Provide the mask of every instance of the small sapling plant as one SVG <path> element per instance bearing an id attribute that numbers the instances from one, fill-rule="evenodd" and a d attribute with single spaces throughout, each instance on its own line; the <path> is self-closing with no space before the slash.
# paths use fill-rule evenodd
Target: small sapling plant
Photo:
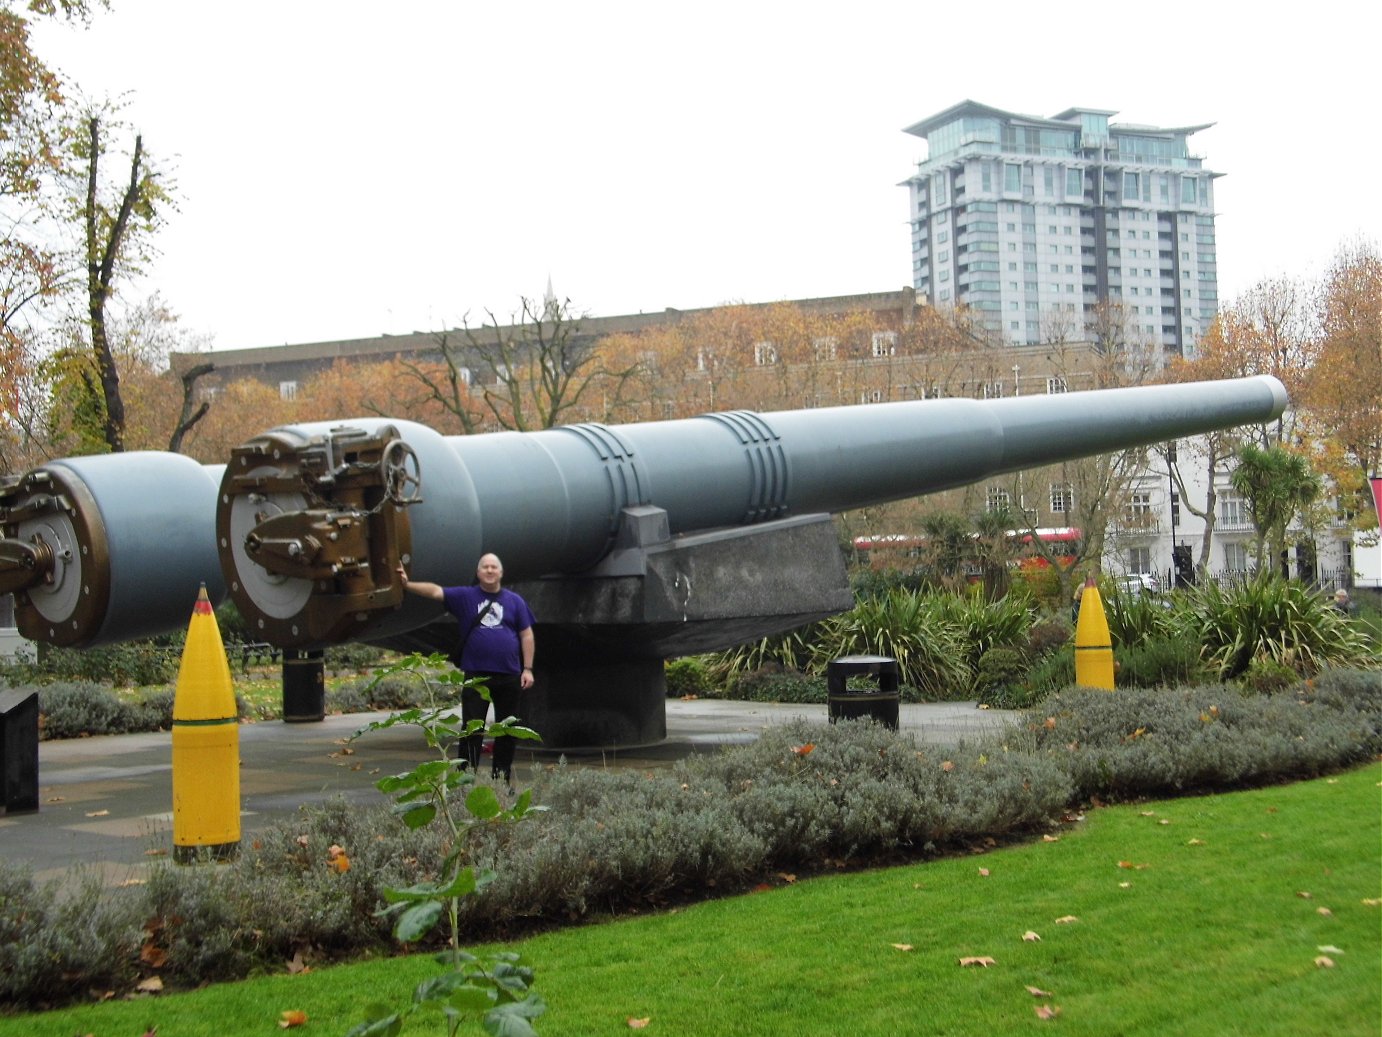
<path id="1" fill-rule="evenodd" d="M 394 798 L 394 810 L 412 830 L 437 822 L 447 827 L 449 851 L 435 880 L 383 891 L 388 904 L 379 915 L 394 915 L 394 937 L 407 944 L 422 939 L 444 920 L 448 925 L 447 948 L 436 956 L 443 971 L 416 986 L 411 1003 L 398 1010 L 382 1004 L 369 1007 L 367 1020 L 348 1031 L 347 1037 L 390 1037 L 400 1032 L 407 1017 L 422 1009 L 441 1012 L 448 1037 L 453 1037 L 468 1019 L 478 1019 L 487 1033 L 500 1037 L 525 1037 L 536 1034 L 532 1021 L 546 1011 L 544 1001 L 531 990 L 533 971 L 516 953 L 500 952 L 483 957 L 461 950 L 459 919 L 460 899 L 479 891 L 496 877 L 493 868 L 477 868 L 471 859 L 470 837 L 484 826 L 519 822 L 544 808 L 533 806 L 531 788 L 520 793 L 508 807 L 502 804 L 494 788 L 477 780 L 462 760 L 450 758 L 450 746 L 469 735 L 537 739 L 540 735 L 509 717 L 487 725 L 484 720 L 461 721 L 459 700 L 462 689 L 473 688 L 489 699 L 485 685 L 452 668 L 443 654 L 413 654 L 375 674 L 374 683 L 401 674 L 423 682 L 428 705 L 411 708 L 362 727 L 352 738 L 399 725 L 419 727 L 434 756 L 408 772 L 379 780 L 376 787 Z"/>

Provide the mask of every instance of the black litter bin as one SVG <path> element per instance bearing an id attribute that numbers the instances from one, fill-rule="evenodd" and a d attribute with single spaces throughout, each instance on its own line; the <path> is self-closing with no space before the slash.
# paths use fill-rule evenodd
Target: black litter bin
<path id="1" fill-rule="evenodd" d="M 324 652 L 320 650 L 306 651 L 284 650 L 282 666 L 283 718 L 284 723 L 320 722 L 324 719 L 325 705 L 324 670 Z"/>
<path id="2" fill-rule="evenodd" d="M 0 782 L 6 814 L 38 811 L 38 797 L 38 692 L 33 690 L 0 690 Z"/>
<path id="3" fill-rule="evenodd" d="M 889 657 L 866 655 L 841 657 L 827 664 L 827 691 L 828 713 L 830 721 L 866 717 L 876 721 L 895 731 L 899 728 L 899 686 L 896 660 Z M 870 678 L 870 687 L 863 689 L 857 687 L 859 677 Z M 851 677 L 856 678 L 856 688 L 849 687 Z"/>

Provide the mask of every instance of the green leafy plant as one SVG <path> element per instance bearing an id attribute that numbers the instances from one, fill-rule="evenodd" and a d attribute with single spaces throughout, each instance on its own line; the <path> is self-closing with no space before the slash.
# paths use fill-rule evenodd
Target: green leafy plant
<path id="1" fill-rule="evenodd" d="M 414 653 L 378 673 L 378 682 L 404 673 L 423 682 L 429 702 L 364 726 L 354 737 L 404 724 L 419 727 L 435 757 L 405 773 L 381 779 L 376 787 L 394 797 L 394 810 L 410 830 L 437 823 L 447 829 L 449 849 L 434 878 L 383 890 L 387 904 L 380 916 L 395 916 L 394 935 L 401 943 L 414 943 L 426 937 L 444 918 L 448 926 L 446 949 L 436 957 L 444 970 L 415 987 L 412 1003 L 399 1011 L 384 1005 L 371 1006 L 366 1021 L 349 1030 L 347 1037 L 389 1037 L 400 1032 L 407 1016 L 422 1008 L 441 1011 L 449 1037 L 453 1037 L 467 1018 L 479 1016 L 485 1031 L 497 1037 L 523 1037 L 536 1033 L 531 1022 L 545 1012 L 545 1002 L 531 990 L 533 972 L 516 953 L 500 952 L 483 957 L 461 949 L 460 907 L 462 898 L 475 894 L 497 877 L 494 868 L 477 867 L 472 858 L 472 840 L 482 829 L 520 821 L 542 808 L 532 806 L 532 790 L 524 790 L 509 807 L 503 806 L 494 787 L 479 782 L 462 760 L 452 759 L 448 748 L 458 740 L 476 735 L 538 739 L 537 733 L 508 717 L 487 725 L 483 719 L 461 720 L 458 709 L 460 692 L 471 687 L 490 700 L 485 685 L 449 667 L 445 656 Z M 452 692 L 439 705 L 437 692 Z"/>
<path id="2" fill-rule="evenodd" d="M 1226 590 L 1209 581 L 1185 597 L 1186 616 L 1179 620 L 1203 646 L 1203 656 L 1221 679 L 1233 679 L 1246 671 L 1256 658 L 1263 656 L 1306 677 L 1326 666 L 1357 666 L 1376 669 L 1382 661 L 1357 626 L 1331 607 L 1321 597 L 1299 582 L 1269 576 Z"/>
<path id="3" fill-rule="evenodd" d="M 813 665 L 823 670 L 830 660 L 843 655 L 872 654 L 894 658 L 897 662 L 900 681 L 917 687 L 926 696 L 941 700 L 962 698 L 969 694 L 973 676 L 966 662 L 959 631 L 944 618 L 928 596 L 899 590 L 891 592 L 880 598 L 860 600 L 850 612 L 832 617 L 822 623 L 821 639 L 813 646 Z"/>

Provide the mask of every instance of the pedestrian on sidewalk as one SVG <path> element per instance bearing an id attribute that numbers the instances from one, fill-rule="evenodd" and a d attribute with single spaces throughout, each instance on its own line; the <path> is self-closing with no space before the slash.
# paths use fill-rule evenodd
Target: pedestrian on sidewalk
<path id="1" fill-rule="evenodd" d="M 459 623 L 459 648 L 451 654 L 452 662 L 470 678 L 484 678 L 494 707 L 496 721 L 521 715 L 521 694 L 532 687 L 535 644 L 532 612 L 524 599 L 515 592 L 502 587 L 503 565 L 497 556 L 488 552 L 478 560 L 475 585 L 444 587 L 435 583 L 410 580 L 402 565 L 398 569 L 405 591 L 442 603 Z M 516 740 L 510 736 L 495 739 L 491 776 L 512 785 L 512 766 Z M 489 706 L 477 690 L 467 687 L 462 692 L 462 721 L 485 720 Z M 478 772 L 483 743 L 482 732 L 464 738 L 461 746 L 470 771 Z"/>

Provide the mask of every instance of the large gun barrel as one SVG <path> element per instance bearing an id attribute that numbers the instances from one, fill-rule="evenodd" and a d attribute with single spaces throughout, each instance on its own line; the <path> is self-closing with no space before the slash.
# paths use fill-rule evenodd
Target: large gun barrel
<path id="1" fill-rule="evenodd" d="M 486 550 L 500 554 L 510 579 L 591 574 L 628 539 L 631 521 L 646 522 L 654 511 L 670 535 L 756 524 L 809 513 L 834 512 L 930 493 L 1008 472 L 1276 418 L 1288 404 L 1283 386 L 1272 377 L 985 400 L 949 399 L 765 413 L 729 412 L 682 420 L 614 426 L 582 424 L 536 432 L 447 437 L 416 423 L 378 419 L 278 427 L 235 449 L 223 477 L 217 508 L 216 537 L 229 592 L 257 634 L 283 647 L 308 648 L 354 638 L 383 639 L 423 625 L 435 617 L 435 607 L 404 596 L 393 570 L 403 561 L 421 578 L 443 583 L 469 582 L 476 558 Z"/>
<path id="2" fill-rule="evenodd" d="M 17 627 L 26 638 L 58 645 L 83 647 L 159 634 L 185 624 L 188 605 L 204 582 L 213 601 L 224 598 L 222 575 L 213 537 L 217 486 L 224 466 L 205 466 L 177 453 L 131 452 L 56 460 L 18 476 L 0 479 L 0 593 L 15 594 Z"/>

